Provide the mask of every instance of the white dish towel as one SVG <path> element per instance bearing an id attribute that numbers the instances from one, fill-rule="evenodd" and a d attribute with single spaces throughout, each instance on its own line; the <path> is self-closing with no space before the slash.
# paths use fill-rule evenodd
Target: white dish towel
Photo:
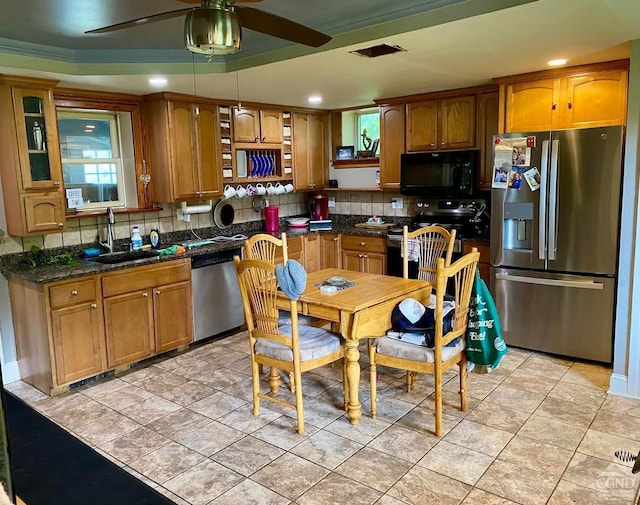
<path id="1" fill-rule="evenodd" d="M 420 254 L 420 241 L 417 239 L 408 239 L 407 243 L 408 255 L 408 260 L 418 262 Z M 401 241 L 401 257 L 404 257 L 403 243 Z"/>

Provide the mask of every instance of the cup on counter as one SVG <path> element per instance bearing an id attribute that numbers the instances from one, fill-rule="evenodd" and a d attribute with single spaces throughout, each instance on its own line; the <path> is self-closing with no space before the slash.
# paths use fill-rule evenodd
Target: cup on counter
<path id="1" fill-rule="evenodd" d="M 229 199 L 236 195 L 236 189 L 229 185 L 225 185 L 223 192 L 225 199 Z"/>
<path id="2" fill-rule="evenodd" d="M 239 198 L 243 198 L 247 196 L 248 194 L 247 190 L 241 185 L 238 185 L 236 189 L 236 194 L 238 197 Z"/>
<path id="3" fill-rule="evenodd" d="M 276 190 L 274 186 L 270 182 L 266 184 L 266 193 L 269 195 L 274 195 L 276 194 Z"/>
<path id="4" fill-rule="evenodd" d="M 294 191 L 294 187 L 292 183 L 289 183 L 284 186 L 284 188 L 286 193 L 290 193 Z"/>
<path id="5" fill-rule="evenodd" d="M 277 182 L 274 187 L 275 189 L 275 194 L 279 195 L 284 194 L 285 194 L 286 191 L 284 186 L 282 186 L 280 182 Z"/>
<path id="6" fill-rule="evenodd" d="M 258 183 L 255 185 L 256 193 L 257 195 L 262 196 L 267 194 L 266 188 L 264 187 L 262 183 Z"/>

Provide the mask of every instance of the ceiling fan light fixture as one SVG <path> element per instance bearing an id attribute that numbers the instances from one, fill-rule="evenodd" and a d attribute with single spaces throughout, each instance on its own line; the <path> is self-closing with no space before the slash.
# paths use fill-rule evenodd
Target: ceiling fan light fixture
<path id="1" fill-rule="evenodd" d="M 201 7 L 190 10 L 186 16 L 184 30 L 186 49 L 195 53 L 211 55 L 215 54 L 220 55 L 235 54 L 240 50 L 241 42 L 241 28 L 236 14 L 232 7 L 214 3 L 211 7 Z"/>

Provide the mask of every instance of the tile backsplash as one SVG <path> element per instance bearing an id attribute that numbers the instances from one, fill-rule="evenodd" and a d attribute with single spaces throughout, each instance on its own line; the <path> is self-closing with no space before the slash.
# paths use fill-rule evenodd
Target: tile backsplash
<path id="1" fill-rule="evenodd" d="M 92 216 L 88 217 L 67 219 L 65 232 L 26 237 L 10 236 L 4 230 L 0 230 L 0 255 L 23 252 L 31 249 L 32 245 L 48 249 L 53 248 L 95 244 L 99 239 L 104 241 L 106 229 L 106 216 Z M 116 214 L 115 240 L 129 238 L 133 226 L 139 226 L 141 235 L 147 236 L 153 226 L 158 226 L 160 234 L 187 230 L 191 228 L 195 230 L 214 226 L 211 213 L 193 214 L 189 223 L 177 219 L 177 210 L 182 206 L 178 203 L 160 203 L 161 211 L 125 214 Z M 413 202 L 412 198 L 393 193 L 382 192 L 344 191 L 335 191 L 328 190 L 327 194 L 335 199 L 335 208 L 329 208 L 329 214 L 359 215 L 367 216 L 371 215 L 401 217 L 406 217 Z M 284 217 L 307 214 L 308 210 L 305 193 L 294 193 L 270 196 L 270 204 L 279 206 L 279 216 Z M 230 200 L 235 210 L 235 224 L 261 220 L 261 215 L 252 208 L 252 198 L 234 198 Z M 403 209 L 392 209 L 392 198 L 403 197 Z"/>

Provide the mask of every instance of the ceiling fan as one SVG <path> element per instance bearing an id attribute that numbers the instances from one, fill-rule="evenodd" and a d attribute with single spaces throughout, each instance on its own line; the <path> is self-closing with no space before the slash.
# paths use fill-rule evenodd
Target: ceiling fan
<path id="1" fill-rule="evenodd" d="M 236 6 L 235 3 L 256 3 L 263 0 L 178 0 L 184 3 L 191 4 L 200 3 L 200 6 L 169 11 L 123 22 L 85 32 L 86 33 L 104 33 L 181 16 L 186 14 L 184 30 L 186 48 L 191 52 L 205 54 L 232 54 L 240 51 L 242 27 L 294 42 L 314 47 L 318 47 L 328 42 L 332 37 L 287 19 L 252 7 Z"/>

